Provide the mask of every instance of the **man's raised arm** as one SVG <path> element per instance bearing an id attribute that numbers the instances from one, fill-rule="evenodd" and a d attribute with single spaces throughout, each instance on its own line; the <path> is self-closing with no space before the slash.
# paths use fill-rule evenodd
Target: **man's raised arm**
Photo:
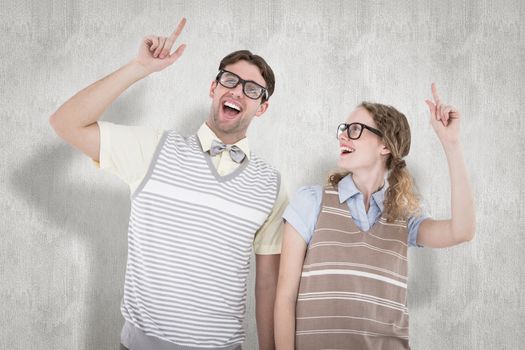
<path id="1" fill-rule="evenodd" d="M 170 54 L 171 49 L 186 23 L 186 19 L 182 18 L 176 30 L 169 37 L 147 36 L 142 40 L 137 57 L 116 71 L 80 91 L 64 103 L 50 118 L 50 123 L 57 134 L 68 143 L 74 146 L 93 159 L 98 161 L 100 149 L 100 134 L 97 122 L 103 113 L 115 99 L 134 83 L 154 72 L 160 71 L 172 64 L 181 56 L 185 48 L 184 44 L 179 46 L 176 51 Z"/>

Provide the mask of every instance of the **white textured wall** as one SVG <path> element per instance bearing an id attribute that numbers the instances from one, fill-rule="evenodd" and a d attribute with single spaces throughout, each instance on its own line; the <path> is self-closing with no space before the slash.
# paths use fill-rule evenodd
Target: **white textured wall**
<path id="1" fill-rule="evenodd" d="M 183 133 L 192 133 L 206 117 L 209 107 L 208 88 L 221 58 L 232 50 L 247 48 L 264 56 L 277 73 L 276 92 L 266 115 L 253 123 L 250 133 L 253 148 L 281 171 L 291 194 L 301 185 L 321 183 L 337 159 L 337 144 L 334 137 L 335 126 L 363 99 L 395 105 L 409 117 L 414 138 L 408 164 L 436 219 L 447 216 L 450 208 L 447 162 L 429 123 L 424 99 L 430 96 L 430 81 L 436 81 L 446 101 L 456 105 L 463 113 L 462 137 L 476 197 L 478 228 L 474 242 L 447 250 L 412 249 L 410 267 L 411 342 L 413 349 L 519 349 L 525 341 L 523 252 L 525 247 L 523 218 L 524 124 L 523 120 L 525 39 L 524 1 L 395 1 L 389 2 L 337 1 L 227 1 L 15 1 L 1 0 L 0 115 L 0 349 L 116 349 L 122 320 L 119 311 L 126 257 L 126 233 L 129 204 L 126 186 L 108 174 L 96 170 L 83 155 L 61 142 L 48 127 L 48 116 L 73 93 L 120 67 L 135 55 L 140 39 L 147 34 L 169 34 L 183 15 L 189 20 L 181 39 L 189 46 L 177 64 L 134 85 L 102 117 L 118 123 L 178 128 Z M 249 305 L 247 349 L 257 349 L 252 298 Z"/>

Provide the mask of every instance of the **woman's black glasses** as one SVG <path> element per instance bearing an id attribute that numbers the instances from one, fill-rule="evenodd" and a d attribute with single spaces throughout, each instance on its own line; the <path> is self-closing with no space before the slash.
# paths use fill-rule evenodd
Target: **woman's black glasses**
<path id="1" fill-rule="evenodd" d="M 374 128 L 362 123 L 351 123 L 349 124 L 345 123 L 341 123 L 337 128 L 337 136 L 338 140 L 342 133 L 346 131 L 349 139 L 355 140 L 360 138 L 364 129 L 366 129 L 381 137 L 383 136 L 382 132 Z"/>

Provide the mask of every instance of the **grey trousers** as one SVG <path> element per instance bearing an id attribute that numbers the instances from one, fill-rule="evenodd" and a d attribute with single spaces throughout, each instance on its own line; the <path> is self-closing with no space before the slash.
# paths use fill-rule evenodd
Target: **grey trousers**
<path id="1" fill-rule="evenodd" d="M 120 343 L 120 347 L 119 350 L 130 350 L 124 346 L 121 344 Z M 239 347 L 235 350 L 242 350 L 242 348 L 239 344 Z"/>

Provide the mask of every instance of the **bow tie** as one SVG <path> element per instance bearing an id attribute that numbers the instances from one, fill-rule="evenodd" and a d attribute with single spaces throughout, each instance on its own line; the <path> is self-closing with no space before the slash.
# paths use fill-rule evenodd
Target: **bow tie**
<path id="1" fill-rule="evenodd" d="M 228 145 L 228 146 L 221 142 L 216 140 L 213 140 L 210 149 L 210 156 L 214 156 L 226 150 L 228 150 L 231 158 L 234 162 L 241 163 L 245 157 L 245 154 L 238 146 L 234 145 Z"/>

